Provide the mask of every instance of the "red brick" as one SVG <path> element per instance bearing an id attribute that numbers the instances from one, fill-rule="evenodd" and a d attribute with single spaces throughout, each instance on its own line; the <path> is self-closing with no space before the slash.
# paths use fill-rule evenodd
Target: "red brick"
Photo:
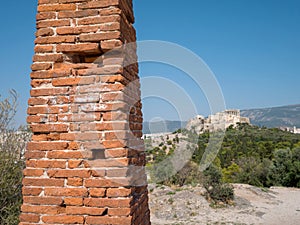
<path id="1" fill-rule="evenodd" d="M 36 45 L 34 49 L 35 53 L 44 53 L 53 52 L 54 47 L 49 45 Z"/>
<path id="2" fill-rule="evenodd" d="M 40 28 L 55 27 L 70 26 L 70 20 L 66 19 L 63 19 L 59 20 L 44 20 L 44 21 L 42 20 L 37 22 L 37 26 L 38 30 Z"/>
<path id="3" fill-rule="evenodd" d="M 46 152 L 36 151 L 26 151 L 25 154 L 25 158 L 28 159 L 40 159 L 45 157 L 46 156 Z"/>
<path id="4" fill-rule="evenodd" d="M 82 164 L 83 160 L 68 160 L 68 168 L 72 169 L 79 168 Z"/>
<path id="5" fill-rule="evenodd" d="M 107 41 L 102 41 L 101 44 L 101 49 L 104 51 L 106 51 L 121 47 L 123 44 L 123 42 L 119 40 L 105 40 Z"/>
<path id="6" fill-rule="evenodd" d="M 37 54 L 33 57 L 33 61 L 36 62 L 63 62 L 63 55 L 61 54 L 54 54 L 38 55 Z"/>
<path id="7" fill-rule="evenodd" d="M 112 199 L 106 198 L 88 198 L 84 199 L 84 204 L 85 206 L 94 207 L 110 207 L 115 208 L 130 207 L 131 201 L 131 199 L 129 198 L 120 198 L 116 199 L 110 198 Z"/>
<path id="8" fill-rule="evenodd" d="M 42 70 L 48 70 L 52 68 L 52 64 L 50 63 L 35 63 L 33 64 L 32 64 L 31 68 L 33 71 Z"/>
<path id="9" fill-rule="evenodd" d="M 70 18 L 79 18 L 86 17 L 95 16 L 99 14 L 98 10 L 80 10 L 78 11 L 62 11 L 58 13 L 58 17 L 59 19 Z"/>
<path id="10" fill-rule="evenodd" d="M 112 15 L 110 16 L 104 16 L 98 17 L 100 16 L 94 17 L 90 17 L 86 18 L 78 19 L 78 25 L 91 25 L 107 23 L 120 22 L 120 20 L 121 20 L 119 15 Z"/>
<path id="11" fill-rule="evenodd" d="M 82 206 L 83 204 L 83 198 L 75 198 L 71 197 L 67 197 L 65 198 L 64 199 L 64 203 L 68 206 Z"/>
<path id="12" fill-rule="evenodd" d="M 53 79 L 52 83 L 54 87 L 55 86 L 72 86 L 76 85 L 91 84 L 95 82 L 95 78 L 93 77 L 77 77 L 73 78 L 61 78 Z"/>
<path id="13" fill-rule="evenodd" d="M 90 188 L 89 193 L 91 197 L 105 197 L 106 195 L 106 189 L 104 188 Z"/>
<path id="14" fill-rule="evenodd" d="M 40 12 L 42 13 L 37 13 L 36 18 L 37 21 L 42 20 L 51 19 L 49 20 L 54 19 L 56 18 L 56 13 L 54 12 Z"/>
<path id="15" fill-rule="evenodd" d="M 130 188 L 109 188 L 106 193 L 107 197 L 127 197 L 131 195 L 132 191 Z"/>
<path id="16" fill-rule="evenodd" d="M 54 35 L 54 32 L 52 28 L 40 28 L 42 29 L 38 29 L 36 33 L 36 37 L 43 36 L 50 36 Z"/>
<path id="17" fill-rule="evenodd" d="M 109 208 L 108 211 L 108 215 L 111 216 L 129 216 L 131 213 L 131 209 L 129 208 Z"/>
<path id="18" fill-rule="evenodd" d="M 61 44 L 57 46 L 57 52 L 81 52 L 94 53 L 98 53 L 102 52 L 100 50 L 99 44 L 95 43 L 79 43 L 77 44 Z"/>
<path id="19" fill-rule="evenodd" d="M 52 151 L 47 153 L 47 157 L 51 159 L 82 159 L 83 157 L 82 153 L 79 151 Z"/>
<path id="20" fill-rule="evenodd" d="M 83 184 L 83 179 L 81 178 L 68 178 L 67 181 L 67 185 L 70 186 L 82 186 Z"/>
<path id="21" fill-rule="evenodd" d="M 31 214 L 21 213 L 19 219 L 20 217 L 20 222 L 27 222 L 38 223 L 40 220 L 40 216 L 35 214 Z"/>
<path id="22" fill-rule="evenodd" d="M 88 195 L 88 192 L 86 188 L 67 188 L 63 187 L 65 188 L 45 188 L 45 195 L 48 196 L 61 196 L 78 197 L 84 197 Z"/>
<path id="23" fill-rule="evenodd" d="M 128 155 L 128 150 L 126 149 L 121 148 L 119 149 L 107 149 L 105 152 L 106 159 L 107 158 L 114 158 L 127 157 Z"/>
<path id="24" fill-rule="evenodd" d="M 38 8 L 38 12 L 43 12 L 56 11 L 54 12 L 58 11 L 76 10 L 74 9 L 76 9 L 76 5 L 74 4 L 53 4 L 51 5 L 39 5 Z"/>
<path id="25" fill-rule="evenodd" d="M 63 203 L 63 199 L 58 197 L 43 197 L 29 196 L 25 196 L 23 197 L 23 201 L 25 204 L 38 205 L 61 205 Z"/>
<path id="26" fill-rule="evenodd" d="M 119 0 L 104 0 L 100 1 L 94 1 L 80 4 L 79 7 L 79 9 L 83 9 L 98 8 L 96 9 L 100 8 L 103 8 L 111 6 L 118 6 L 119 4 Z"/>
<path id="27" fill-rule="evenodd" d="M 132 218 L 130 217 L 118 217 L 100 216 L 89 216 L 87 217 L 86 218 L 86 223 L 89 225 L 120 225 L 118 224 L 127 225 L 131 225 L 132 223 Z"/>
<path id="28" fill-rule="evenodd" d="M 30 125 L 32 132 L 44 133 L 57 132 L 66 132 L 68 130 L 68 126 L 65 124 L 39 124 L 37 125 Z"/>
<path id="29" fill-rule="evenodd" d="M 40 37 L 36 38 L 35 43 L 36 44 L 48 44 L 65 43 L 75 43 L 75 38 L 77 37 L 73 36 L 54 36 L 52 37 Z"/>
<path id="30" fill-rule="evenodd" d="M 29 167 L 44 168 L 66 168 L 66 162 L 64 159 L 63 161 L 57 160 L 33 160 L 31 159 L 26 161 L 26 165 Z"/>
<path id="31" fill-rule="evenodd" d="M 59 150 L 63 150 L 67 148 L 68 144 L 67 142 L 55 142 L 51 141 L 53 142 L 29 142 L 27 145 L 27 150 L 32 150 L 36 151 L 37 150 L 42 151 Z"/>
<path id="32" fill-rule="evenodd" d="M 42 188 L 30 187 L 23 187 L 22 190 L 22 194 L 25 196 L 37 196 L 41 194 L 39 193 L 41 193 L 43 189 Z"/>
<path id="33" fill-rule="evenodd" d="M 99 25 L 89 26 L 71 27 L 58 27 L 56 30 L 57 34 L 60 35 L 82 34 L 83 33 L 97 32 L 100 28 L 100 26 Z"/>
<path id="34" fill-rule="evenodd" d="M 47 206 L 29 205 L 22 205 L 21 210 L 24 213 L 30 213 L 45 214 L 52 215 L 64 213 L 66 209 L 64 207 L 54 206 Z"/>
<path id="35" fill-rule="evenodd" d="M 68 90 L 68 88 L 64 88 L 66 87 L 62 88 L 44 88 L 34 89 L 30 91 L 30 93 L 32 97 L 49 96 L 67 94 Z"/>
<path id="36" fill-rule="evenodd" d="M 83 224 L 84 222 L 84 217 L 82 216 L 69 216 L 60 215 L 56 216 L 42 216 L 42 220 L 44 223 L 51 224 Z"/>
<path id="37" fill-rule="evenodd" d="M 104 40 L 115 39 L 121 38 L 120 37 L 120 32 L 118 31 L 113 31 L 109 32 L 104 32 L 92 34 L 82 34 L 79 36 L 79 40 L 83 42 L 96 42 Z"/>
<path id="38" fill-rule="evenodd" d="M 60 187 L 64 186 L 64 180 L 62 179 L 57 179 L 39 178 L 29 178 L 25 177 L 23 180 L 23 185 L 28 186 L 53 186 Z"/>
<path id="39" fill-rule="evenodd" d="M 39 177 L 43 175 L 44 174 L 44 170 L 40 169 L 31 169 L 27 168 L 26 170 L 25 168 L 23 172 L 24 176 L 33 177 Z"/>
<path id="40" fill-rule="evenodd" d="M 112 179 L 114 178 L 108 179 L 99 179 L 93 178 L 95 179 L 86 179 L 85 182 L 85 186 L 88 187 L 101 187 L 99 188 L 108 187 L 112 187 L 129 186 L 131 181 L 126 178 L 118 178 Z"/>
<path id="41" fill-rule="evenodd" d="M 58 178 L 62 178 L 75 177 L 86 178 L 90 177 L 91 173 L 89 170 L 82 170 L 75 169 L 77 170 L 48 170 L 47 172 L 49 177 L 51 178 L 53 177 Z"/>
<path id="42" fill-rule="evenodd" d="M 66 211 L 67 214 L 72 215 L 102 215 L 106 209 L 104 208 L 88 207 L 81 207 L 71 206 L 67 206 Z"/>

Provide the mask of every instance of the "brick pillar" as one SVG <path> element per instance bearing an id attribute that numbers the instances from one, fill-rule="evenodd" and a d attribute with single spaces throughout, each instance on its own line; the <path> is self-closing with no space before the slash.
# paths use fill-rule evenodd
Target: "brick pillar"
<path id="1" fill-rule="evenodd" d="M 135 29 L 133 27 L 134 19 L 131 0 L 38 0 L 37 28 L 31 78 L 32 87 L 28 110 L 28 122 L 33 133 L 32 140 L 27 146 L 23 185 L 23 202 L 20 219 L 20 225 L 47 224 L 99 224 L 150 225 L 146 177 L 144 169 L 145 159 L 142 137 L 142 119 L 138 70 L 135 44 L 123 45 L 136 41 Z"/>

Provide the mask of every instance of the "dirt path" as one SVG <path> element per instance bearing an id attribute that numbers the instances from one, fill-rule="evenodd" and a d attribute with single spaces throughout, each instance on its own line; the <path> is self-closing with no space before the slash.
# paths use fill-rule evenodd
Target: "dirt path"
<path id="1" fill-rule="evenodd" d="M 173 189 L 165 186 L 159 187 L 155 187 L 155 185 L 149 185 L 150 195 L 150 205 L 152 217 L 152 225 L 190 225 L 213 224 L 220 224 L 224 225 L 231 224 L 243 224 L 282 225 L 300 225 L 300 189 L 284 188 L 275 187 L 267 190 L 263 190 L 249 185 L 239 184 L 235 184 L 235 206 L 231 206 L 224 208 L 215 209 L 211 208 L 203 196 L 204 192 L 203 188 L 199 187 L 184 187 L 180 189 Z"/>

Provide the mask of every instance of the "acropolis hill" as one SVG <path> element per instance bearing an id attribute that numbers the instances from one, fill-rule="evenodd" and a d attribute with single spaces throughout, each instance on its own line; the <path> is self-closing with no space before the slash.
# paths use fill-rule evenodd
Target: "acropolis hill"
<path id="1" fill-rule="evenodd" d="M 201 133 L 205 131 L 214 131 L 230 127 L 231 125 L 235 126 L 239 123 L 245 123 L 250 124 L 250 119 L 247 117 L 242 117 L 240 114 L 240 110 L 236 109 L 232 109 L 230 110 L 226 110 L 222 112 L 219 112 L 213 115 L 209 115 L 206 119 L 205 117 L 201 115 L 197 115 L 197 116 L 189 120 L 186 126 L 186 129 L 190 130 L 194 130 L 198 133 Z"/>

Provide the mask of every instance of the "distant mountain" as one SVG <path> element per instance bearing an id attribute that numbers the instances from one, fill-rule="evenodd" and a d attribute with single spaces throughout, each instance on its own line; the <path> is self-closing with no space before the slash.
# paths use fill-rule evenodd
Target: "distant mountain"
<path id="1" fill-rule="evenodd" d="M 241 110 L 241 115 L 247 117 L 251 118 L 250 119 L 251 124 L 259 126 L 272 127 L 300 127 L 300 104 L 296 104 L 298 105 L 293 105 L 277 107 L 268 108 L 254 109 L 245 110 Z"/>
<path id="2" fill-rule="evenodd" d="M 155 122 L 144 122 L 143 125 L 143 132 L 144 134 L 159 133 L 173 132 L 181 128 L 186 126 L 187 122 L 183 121 L 157 121 Z"/>
<path id="3" fill-rule="evenodd" d="M 296 126 L 296 127 L 300 128 L 300 104 L 296 104 L 298 105 L 293 105 L 277 107 L 267 108 L 253 109 L 241 110 L 241 116 L 245 117 L 249 117 L 251 124 L 259 126 L 272 127 L 292 127 Z M 187 122 L 186 121 L 180 122 L 182 121 L 159 121 L 155 122 L 143 122 L 143 134 L 173 132 L 177 130 L 186 126 Z"/>

